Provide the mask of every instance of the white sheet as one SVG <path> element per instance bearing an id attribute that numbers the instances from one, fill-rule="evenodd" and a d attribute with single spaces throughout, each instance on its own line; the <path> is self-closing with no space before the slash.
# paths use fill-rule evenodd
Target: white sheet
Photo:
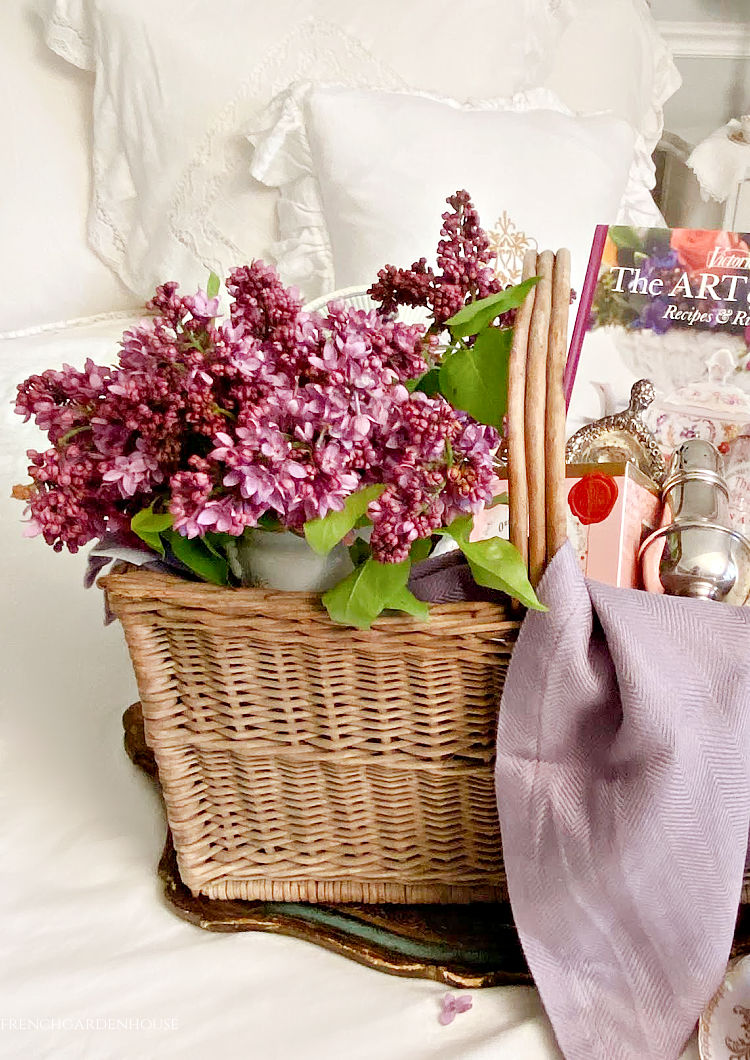
<path id="1" fill-rule="evenodd" d="M 2 698 L 4 724 L 0 765 L 0 890 L 4 920 L 0 936 L 0 1056 L 38 1059 L 145 1060 L 156 1058 L 239 1060 L 482 1060 L 550 1060 L 561 1057 L 534 989 L 500 988 L 472 991 L 473 1008 L 445 1028 L 438 1024 L 439 1001 L 447 988 L 429 981 L 394 978 L 364 968 L 302 941 L 255 933 L 228 935 L 207 933 L 178 919 L 162 901 L 155 870 L 164 838 L 164 819 L 154 787 L 127 759 L 121 745 L 121 713 L 138 696 L 119 625 L 103 628 L 100 593 L 81 588 L 85 556 L 56 555 L 39 540 L 21 538 L 21 504 L 7 498 L 12 483 L 25 479 L 24 448 L 42 445 L 42 436 L 9 410 L 15 384 L 28 374 L 60 363 L 113 358 L 123 323 L 113 322 L 0 342 L 0 505 L 0 553 L 3 559 Z M 693 1060 L 699 1055 L 694 1041 L 683 1056 Z"/>
<path id="2" fill-rule="evenodd" d="M 70 66 L 43 46 L 41 19 L 35 14 L 39 0 L 14 0 L 0 4 L 0 98 L 3 103 L 3 164 L 0 173 L 0 232 L 3 238 L 0 259 L 0 331 L 70 317 L 137 305 L 137 300 L 86 243 L 86 229 L 90 176 L 90 118 L 94 76 Z"/>

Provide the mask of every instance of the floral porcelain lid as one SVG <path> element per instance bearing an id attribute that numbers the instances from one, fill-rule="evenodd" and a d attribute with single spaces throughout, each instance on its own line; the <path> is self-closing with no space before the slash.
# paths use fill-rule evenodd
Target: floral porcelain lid
<path id="1" fill-rule="evenodd" d="M 735 359 L 729 350 L 723 348 L 716 351 L 707 362 L 707 377 L 672 391 L 667 397 L 654 402 L 649 415 L 674 414 L 680 416 L 692 415 L 724 423 L 730 423 L 736 426 L 750 427 L 750 395 L 730 380 L 736 371 Z"/>

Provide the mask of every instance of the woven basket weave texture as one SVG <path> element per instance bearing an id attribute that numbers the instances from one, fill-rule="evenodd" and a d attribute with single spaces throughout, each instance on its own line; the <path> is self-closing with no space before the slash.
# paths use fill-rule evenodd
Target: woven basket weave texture
<path id="1" fill-rule="evenodd" d="M 147 739 L 154 752 L 182 878 L 191 891 L 214 898 L 322 902 L 461 902 L 507 900 L 493 778 L 497 705 L 519 624 L 500 606 L 484 602 L 432 606 L 429 624 L 403 616 L 380 618 L 368 633 L 333 624 L 313 594 L 271 592 L 258 589 L 229 590 L 132 569 L 102 578 L 112 610 L 122 622 L 139 687 Z"/>

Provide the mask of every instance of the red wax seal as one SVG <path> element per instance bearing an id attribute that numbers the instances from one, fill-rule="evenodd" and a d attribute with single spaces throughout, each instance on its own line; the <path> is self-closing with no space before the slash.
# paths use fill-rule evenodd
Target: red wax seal
<path id="1" fill-rule="evenodd" d="M 568 503 L 572 513 L 582 524 L 587 525 L 604 521 L 614 508 L 618 495 L 617 483 L 613 477 L 599 472 L 594 472 L 584 476 L 572 486 L 568 496 Z"/>

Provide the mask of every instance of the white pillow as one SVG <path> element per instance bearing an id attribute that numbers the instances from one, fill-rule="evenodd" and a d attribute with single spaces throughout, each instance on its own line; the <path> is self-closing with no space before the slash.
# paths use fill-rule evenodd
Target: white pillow
<path id="1" fill-rule="evenodd" d="M 560 97 L 574 111 L 585 112 L 606 110 L 627 120 L 640 135 L 646 152 L 652 154 L 662 134 L 664 104 L 680 87 L 681 79 L 668 46 L 659 33 L 648 0 L 564 0 L 568 17 L 566 26 L 561 32 L 550 67 L 543 83 Z"/>
<path id="2" fill-rule="evenodd" d="M 643 163 L 634 156 L 634 133 L 626 121 L 606 115 L 574 116 L 548 90 L 536 90 L 492 105 L 470 106 L 421 94 L 392 93 L 305 84 L 292 87 L 270 106 L 264 131 L 250 134 L 255 150 L 252 170 L 254 177 L 280 189 L 279 216 L 281 239 L 275 250 L 282 279 L 298 285 L 308 299 L 341 287 L 371 284 L 384 263 L 407 267 L 421 256 L 434 257 L 446 197 L 461 187 L 470 191 L 486 229 L 499 247 L 504 280 L 516 280 L 526 246 L 571 248 L 574 286 L 580 291 L 595 225 L 619 220 L 640 224 L 658 223 L 659 215 L 638 172 Z"/>
<path id="3" fill-rule="evenodd" d="M 50 0 L 47 40 L 69 60 L 95 70 L 93 199 L 89 222 L 89 241 L 132 290 L 146 296 L 156 283 L 172 277 L 188 285 L 204 282 L 209 268 L 221 271 L 256 256 L 266 256 L 274 236 L 275 195 L 247 181 L 249 146 L 240 131 L 279 92 L 301 78 L 401 90 L 417 88 L 463 97 L 504 95 L 541 76 L 552 44 L 568 20 L 558 0 L 461 0 L 462 41 L 457 51 L 455 0 L 382 0 L 376 5 L 340 0 L 221 0 Z"/>
<path id="4" fill-rule="evenodd" d="M 6 103 L 3 109 L 5 147 L 0 175 L 0 228 L 3 252 L 0 256 L 0 333 L 70 318 L 76 318 L 132 306 L 138 300 L 96 256 L 86 242 L 86 220 L 90 184 L 89 129 L 93 90 L 93 77 L 69 66 L 42 46 L 42 24 L 35 12 L 35 0 L 19 0 L 0 4 L 0 39 L 3 43 L 3 61 L 0 67 L 0 96 Z"/>

